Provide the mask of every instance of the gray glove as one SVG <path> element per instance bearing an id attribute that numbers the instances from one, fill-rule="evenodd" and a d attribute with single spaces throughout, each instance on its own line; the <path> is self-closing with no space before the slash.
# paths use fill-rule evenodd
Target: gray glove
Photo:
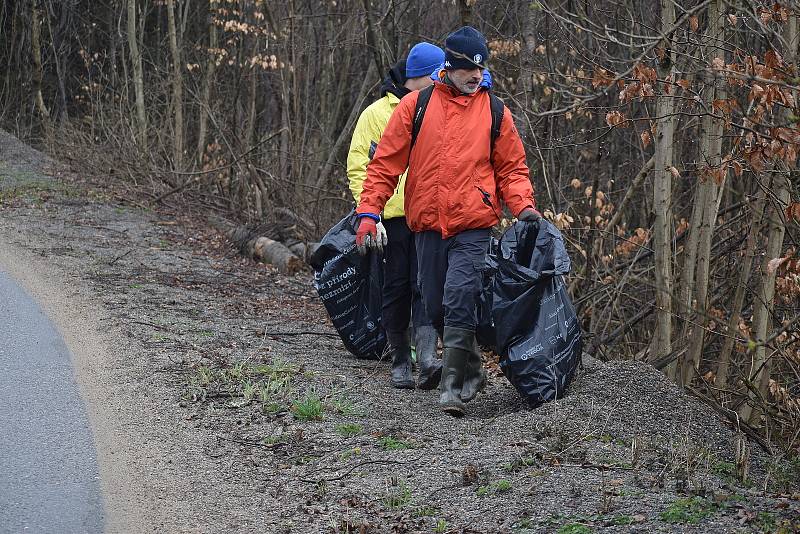
<path id="1" fill-rule="evenodd" d="M 371 240 L 370 247 L 376 249 L 382 254 L 384 247 L 386 247 L 388 243 L 388 236 L 385 228 L 382 222 L 378 222 L 376 225 L 376 230 L 377 232 L 374 240 Z"/>
<path id="2" fill-rule="evenodd" d="M 530 207 L 526 207 L 521 211 L 517 217 L 521 221 L 534 222 L 538 221 L 542 219 L 541 213 L 534 208 Z"/>

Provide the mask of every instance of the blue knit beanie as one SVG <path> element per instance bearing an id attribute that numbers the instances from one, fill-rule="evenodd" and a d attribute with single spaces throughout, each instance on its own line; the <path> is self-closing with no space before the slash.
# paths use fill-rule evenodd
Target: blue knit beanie
<path id="1" fill-rule="evenodd" d="M 477 30 L 470 26 L 465 26 L 450 34 L 445 41 L 445 68 L 449 70 L 452 69 L 463 69 L 486 68 L 486 61 L 489 56 L 489 51 L 487 46 L 485 37 Z"/>
<path id="2" fill-rule="evenodd" d="M 415 45 L 411 50 L 406 61 L 406 78 L 412 78 L 429 75 L 433 70 L 444 61 L 444 52 L 438 47 L 430 43 L 422 42 Z"/>

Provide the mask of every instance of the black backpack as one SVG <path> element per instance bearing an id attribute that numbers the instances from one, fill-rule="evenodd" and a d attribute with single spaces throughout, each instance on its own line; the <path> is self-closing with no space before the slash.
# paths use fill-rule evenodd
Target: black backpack
<path id="1" fill-rule="evenodd" d="M 413 149 L 423 121 L 426 110 L 434 89 L 434 84 L 419 92 L 413 120 L 411 143 L 409 153 Z M 503 101 L 491 92 L 489 92 L 490 99 L 491 119 L 491 134 L 490 157 L 493 152 L 495 141 L 499 135 L 505 107 Z"/>

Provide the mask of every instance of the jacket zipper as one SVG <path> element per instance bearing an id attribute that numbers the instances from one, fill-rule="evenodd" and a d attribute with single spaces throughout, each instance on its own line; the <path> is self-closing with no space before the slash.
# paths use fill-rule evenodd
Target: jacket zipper
<path id="1" fill-rule="evenodd" d="M 483 189 L 478 185 L 474 185 L 479 191 L 482 197 L 482 200 L 484 204 L 490 207 L 498 218 L 498 219 L 502 219 L 502 215 L 497 212 L 497 210 L 491 201 L 491 195 Z"/>

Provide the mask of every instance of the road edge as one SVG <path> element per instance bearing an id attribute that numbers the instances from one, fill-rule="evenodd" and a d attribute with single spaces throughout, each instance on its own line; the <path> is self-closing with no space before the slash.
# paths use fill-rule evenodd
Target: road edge
<path id="1" fill-rule="evenodd" d="M 88 415 L 97 453 L 106 532 L 137 532 L 152 531 L 154 526 L 149 525 L 155 511 L 148 503 L 146 489 L 148 485 L 141 475 L 146 460 L 130 433 L 137 426 L 129 410 L 121 409 L 120 402 L 125 403 L 114 392 L 113 374 L 120 371 L 115 366 L 113 346 L 110 333 L 101 333 L 99 329 L 105 318 L 96 305 L 75 288 L 68 288 L 57 280 L 63 279 L 64 273 L 44 259 L 36 258 L 29 250 L 14 244 L 6 228 L 0 227 L 0 265 L 38 304 L 58 330 L 69 349 L 75 378 Z"/>

